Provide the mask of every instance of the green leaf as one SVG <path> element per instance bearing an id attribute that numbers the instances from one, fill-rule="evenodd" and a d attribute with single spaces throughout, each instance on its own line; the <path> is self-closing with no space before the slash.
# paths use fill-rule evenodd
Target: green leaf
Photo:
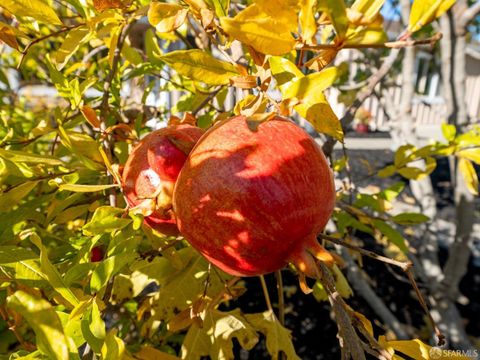
<path id="1" fill-rule="evenodd" d="M 103 345 L 101 349 L 102 359 L 105 360 L 115 360 L 122 359 L 125 351 L 125 345 L 122 339 L 121 339 L 116 336 L 117 330 L 112 328 L 107 334 Z"/>
<path id="2" fill-rule="evenodd" d="M 347 31 L 349 21 L 346 12 L 346 8 L 344 0 L 319 0 L 318 3 L 321 10 L 326 12 L 331 20 L 337 34 L 338 38 L 343 39 Z"/>
<path id="3" fill-rule="evenodd" d="M 186 309 L 196 300 L 201 297 L 205 287 L 204 282 L 208 275 L 208 262 L 192 248 L 188 247 L 178 251 L 176 259 L 183 265 L 181 268 L 164 258 L 157 259 L 151 262 L 152 266 L 146 261 L 140 262 L 133 266 L 134 274 L 138 277 L 141 273 L 148 276 L 157 282 L 161 289 L 152 299 L 152 305 L 155 310 L 155 315 L 152 320 L 168 320 L 178 311 L 182 311 Z M 210 274 L 210 285 L 207 291 L 207 296 L 213 296 L 219 292 L 224 286 L 223 279 L 228 279 L 229 275 L 222 273 L 221 278 L 217 271 Z"/>
<path id="4" fill-rule="evenodd" d="M 191 326 L 186 335 L 182 347 L 182 359 L 199 359 L 203 356 L 209 356 L 213 359 L 234 359 L 232 339 L 236 338 L 244 349 L 250 350 L 258 341 L 258 337 L 255 331 L 250 324 L 242 315 L 239 309 L 229 312 L 221 312 L 216 310 L 212 310 L 204 312 L 203 326 L 201 328 L 195 323 Z"/>
<path id="5" fill-rule="evenodd" d="M 446 140 L 450 142 L 454 140 L 456 135 L 456 129 L 455 125 L 444 123 L 442 123 L 441 128 L 443 135 Z"/>
<path id="6" fill-rule="evenodd" d="M 61 47 L 54 53 L 52 59 L 56 64 L 59 71 L 65 66 L 68 61 L 78 49 L 81 45 L 87 42 L 92 35 L 88 26 L 80 26 L 80 27 L 70 30 L 67 35 L 63 40 Z"/>
<path id="7" fill-rule="evenodd" d="M 463 176 L 466 185 L 469 191 L 474 195 L 478 195 L 479 182 L 477 174 L 473 165 L 471 161 L 470 161 L 465 158 L 460 158 L 458 162 L 458 168 Z"/>
<path id="8" fill-rule="evenodd" d="M 38 259 L 38 255 L 32 251 L 27 249 L 16 246 L 0 246 L 0 265 L 18 262 L 27 260 Z"/>
<path id="9" fill-rule="evenodd" d="M 136 254 L 131 252 L 128 252 L 112 256 L 99 263 L 95 269 L 92 275 L 90 282 L 90 286 L 92 293 L 96 293 L 100 291 L 116 273 L 117 273 L 128 263 L 134 258 Z"/>
<path id="10" fill-rule="evenodd" d="M 104 344 L 106 336 L 105 324 L 102 319 L 101 314 L 96 301 L 92 301 L 91 304 L 82 316 L 81 325 L 81 329 L 83 336 L 87 342 L 96 353 L 100 353 Z"/>
<path id="11" fill-rule="evenodd" d="M 39 182 L 40 181 L 28 181 L 14 187 L 7 192 L 1 193 L 0 200 L 0 212 L 6 212 L 10 210 L 15 206 L 32 191 Z"/>
<path id="12" fill-rule="evenodd" d="M 388 201 L 392 201 L 393 200 L 402 192 L 405 187 L 405 183 L 401 182 L 397 182 L 379 193 L 379 196 Z"/>
<path id="13" fill-rule="evenodd" d="M 431 219 L 427 216 L 419 213 L 402 213 L 392 217 L 392 219 L 395 223 L 403 225 L 414 225 L 429 221 Z"/>
<path id="14" fill-rule="evenodd" d="M 203 82 L 210 85 L 224 85 L 229 83 L 229 79 L 234 76 L 239 75 L 237 68 L 233 65 L 227 62 L 215 58 L 204 51 L 197 49 L 193 49 L 191 50 L 177 50 L 161 56 L 160 59 L 180 74 L 196 81 Z"/>
<path id="15" fill-rule="evenodd" d="M 20 151 L 8 150 L 0 149 L 0 157 L 15 163 L 39 164 L 43 164 L 52 166 L 59 165 L 64 165 L 63 161 L 52 157 L 39 155 Z"/>
<path id="16" fill-rule="evenodd" d="M 217 17 L 221 17 L 228 16 L 228 12 L 230 4 L 230 0 L 206 0 L 206 1 L 209 5 L 215 9 L 215 14 L 216 12 Z"/>
<path id="17" fill-rule="evenodd" d="M 79 300 L 69 287 L 65 284 L 62 278 L 57 269 L 53 266 L 48 257 L 48 254 L 46 249 L 42 243 L 42 241 L 38 235 L 30 230 L 25 230 L 27 231 L 22 232 L 21 237 L 24 238 L 29 237 L 32 242 L 39 248 L 40 252 L 40 261 L 41 269 L 46 278 L 46 279 L 53 288 L 57 292 L 67 301 L 74 307 L 79 303 Z"/>
<path id="18" fill-rule="evenodd" d="M 262 313 L 245 315 L 245 317 L 252 326 L 258 331 L 262 333 L 266 336 L 266 343 L 267 349 L 273 360 L 278 360 L 280 351 L 286 354 L 287 360 L 295 360 L 300 359 L 296 354 L 292 341 L 290 331 L 281 325 L 274 313 L 270 311 L 267 311 Z"/>
<path id="19" fill-rule="evenodd" d="M 63 184 L 59 185 L 59 191 L 68 191 L 84 193 L 89 192 L 96 192 L 119 186 L 116 184 L 94 185 L 72 184 L 70 184 L 66 183 L 68 184 Z"/>
<path id="20" fill-rule="evenodd" d="M 96 209 L 92 218 L 90 222 L 83 226 L 83 233 L 86 235 L 91 236 L 100 234 L 105 233 L 109 233 L 114 231 L 119 230 L 129 225 L 132 221 L 131 219 L 125 218 L 120 217 L 125 214 L 125 209 L 116 208 L 109 206 L 101 206 Z"/>
<path id="21" fill-rule="evenodd" d="M 290 22 L 283 17 L 276 18 L 271 16 L 263 11 L 258 4 L 252 4 L 232 18 L 222 17 L 220 20 L 223 30 L 229 35 L 247 45 L 252 47 L 257 51 L 261 53 L 273 55 L 282 55 L 291 51 L 295 45 L 295 41 L 291 33 L 291 29 Z M 280 5 L 276 7 L 280 10 Z"/>
<path id="22" fill-rule="evenodd" d="M 188 13 L 188 9 L 183 7 L 179 4 L 171 3 L 151 2 L 148 12 L 148 19 L 151 25 L 155 27 L 158 32 L 170 32 L 175 30 L 181 26 L 184 23 Z"/>
<path id="23" fill-rule="evenodd" d="M 377 230 L 381 232 L 385 236 L 389 239 L 388 240 L 398 247 L 403 253 L 408 253 L 408 248 L 406 244 L 405 240 L 401 233 L 400 233 L 385 222 L 380 220 L 373 219 L 373 224 Z"/>
<path id="24" fill-rule="evenodd" d="M 335 286 L 339 293 L 343 298 L 348 298 L 354 294 L 347 280 L 336 264 L 333 268 L 333 274 L 335 281 Z M 328 296 L 321 282 L 317 281 L 313 288 L 313 295 L 317 301 L 328 301 Z"/>
<path id="25" fill-rule="evenodd" d="M 64 360 L 69 358 L 69 353 L 68 340 L 65 335 L 59 318 L 51 304 L 45 300 L 37 298 L 23 291 L 19 290 L 12 295 L 8 297 L 7 303 L 8 307 L 21 314 L 26 320 L 35 333 L 36 337 L 36 344 L 40 351 L 52 359 Z"/>
<path id="26" fill-rule="evenodd" d="M 39 21 L 47 24 L 58 25 L 63 25 L 62 21 L 58 17 L 54 9 L 51 8 L 45 1 L 39 0 L 2 0 L 0 6 L 6 9 L 14 15 L 17 16 L 26 16 L 31 17 Z"/>

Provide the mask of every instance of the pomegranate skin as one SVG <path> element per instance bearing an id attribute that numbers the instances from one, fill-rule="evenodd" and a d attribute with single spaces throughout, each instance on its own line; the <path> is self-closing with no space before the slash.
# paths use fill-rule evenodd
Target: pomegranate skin
<path id="1" fill-rule="evenodd" d="M 215 265 L 226 272 L 238 276 L 252 276 L 272 272 L 282 268 L 289 262 L 293 262 L 297 268 L 309 276 L 314 276 L 316 266 L 311 255 L 331 263 L 331 255 L 317 243 L 316 236 L 325 226 L 333 210 L 335 199 L 335 191 L 332 172 L 321 149 L 307 133 L 291 121 L 278 117 L 263 123 L 254 132 L 249 128 L 245 117 L 239 116 L 225 121 L 208 130 L 191 152 L 177 180 L 174 192 L 173 203 L 177 218 L 177 225 L 189 243 Z"/>
<path id="2" fill-rule="evenodd" d="M 147 215 L 144 220 L 145 224 L 166 235 L 178 235 L 178 230 L 171 204 L 171 198 L 176 179 L 186 160 L 189 153 L 203 133 L 202 129 L 189 125 L 174 125 L 154 131 L 143 138 L 133 150 L 129 156 L 122 173 L 122 183 L 123 191 L 130 207 L 141 207 Z"/>

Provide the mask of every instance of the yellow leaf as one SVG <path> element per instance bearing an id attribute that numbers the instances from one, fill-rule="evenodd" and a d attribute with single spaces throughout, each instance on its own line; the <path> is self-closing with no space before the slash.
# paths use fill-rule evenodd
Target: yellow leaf
<path id="1" fill-rule="evenodd" d="M 313 95 L 314 94 L 323 91 L 332 85 L 336 79 L 338 74 L 338 70 L 337 67 L 331 67 L 319 72 L 310 74 L 293 81 L 283 95 L 284 99 L 292 98 L 303 99 Z"/>
<path id="2" fill-rule="evenodd" d="M 480 165 L 480 149 L 478 148 L 474 148 L 476 149 L 468 149 L 462 150 L 457 153 L 458 156 L 468 159 Z"/>
<path id="3" fill-rule="evenodd" d="M 344 0 L 319 0 L 318 2 L 320 10 L 326 12 L 330 19 L 337 34 L 337 38 L 343 39 L 347 31 L 348 26 L 349 22 L 346 12 L 346 8 Z"/>
<path id="4" fill-rule="evenodd" d="M 83 26 L 76 28 L 69 31 L 60 48 L 53 55 L 52 59 L 56 64 L 58 70 L 62 69 L 71 57 L 78 49 L 80 45 L 88 41 L 91 34 L 89 28 L 86 26 Z"/>
<path id="5" fill-rule="evenodd" d="M 479 184 L 478 177 L 472 162 L 463 157 L 459 159 L 458 167 L 464 178 L 467 187 L 472 194 L 478 195 L 478 190 Z"/>
<path id="6" fill-rule="evenodd" d="M 156 30 L 159 32 L 170 32 L 175 30 L 183 24 L 187 16 L 188 10 L 177 4 L 169 3 L 151 2 L 148 12 L 148 19 L 151 25 L 155 26 Z"/>
<path id="7" fill-rule="evenodd" d="M 302 32 L 302 40 L 306 43 L 310 44 L 315 35 L 317 31 L 317 26 L 315 16 L 315 7 L 318 0 L 300 0 L 300 8 L 299 19 L 300 25 Z"/>
<path id="8" fill-rule="evenodd" d="M 73 184 L 61 184 L 59 187 L 59 191 L 68 191 L 84 193 L 89 192 L 94 192 L 101 191 L 114 187 L 118 187 L 118 185 L 117 184 L 97 185 L 93 185 Z"/>
<path id="9" fill-rule="evenodd" d="M 304 75 L 293 62 L 285 58 L 279 57 L 269 57 L 269 63 L 271 72 L 277 83 L 282 93 L 282 95 L 293 81 L 304 76 Z"/>
<path id="10" fill-rule="evenodd" d="M 351 9 L 358 12 L 363 15 L 362 23 L 369 23 L 373 21 L 377 16 L 380 12 L 381 8 L 386 0 L 356 0 L 351 7 Z"/>
<path id="11" fill-rule="evenodd" d="M 320 51 L 319 55 L 316 56 L 308 61 L 305 65 L 309 69 L 317 71 L 321 71 L 324 67 L 328 66 L 335 58 L 339 50 L 335 49 L 325 49 Z"/>
<path id="12" fill-rule="evenodd" d="M 14 15 L 18 17 L 19 16 L 26 16 L 31 17 L 41 22 L 49 24 L 58 25 L 63 25 L 62 21 L 58 17 L 54 9 L 51 8 L 48 4 L 41 0 L 1 0 L 0 7 L 4 8 Z"/>
<path id="13" fill-rule="evenodd" d="M 303 117 L 311 123 L 317 131 L 331 136 L 343 142 L 343 132 L 341 124 L 338 118 L 331 108 L 327 100 L 322 92 L 317 92 L 307 97 L 302 100 L 302 103 L 295 106 L 295 110 Z"/>
<path id="14" fill-rule="evenodd" d="M 180 74 L 193 80 L 202 82 L 211 85 L 221 85 L 228 84 L 231 77 L 239 75 L 239 72 L 235 66 L 227 62 L 215 58 L 204 51 L 197 49 L 193 49 L 191 50 L 183 50 L 173 51 L 160 57 L 160 59 Z"/>
<path id="15" fill-rule="evenodd" d="M 11 210 L 14 206 L 18 205 L 21 200 L 29 194 L 38 183 L 38 181 L 29 181 L 21 184 L 5 192 L 2 192 L 0 198 L 0 212 L 5 212 Z"/>
<path id="16" fill-rule="evenodd" d="M 181 359 L 177 357 L 164 352 L 162 352 L 152 347 L 148 346 L 143 346 L 140 350 L 139 352 L 133 354 L 136 359 L 145 360 L 157 359 L 162 360 L 179 360 Z"/>
<path id="17" fill-rule="evenodd" d="M 411 340 L 389 341 L 385 343 L 390 349 L 394 349 L 396 354 L 397 351 L 411 358 L 415 359 L 436 360 L 436 359 L 443 360 L 451 359 L 456 360 L 468 360 L 471 358 L 461 354 L 458 352 L 450 350 L 445 350 L 438 347 L 432 347 L 424 343 L 418 339 Z"/>
<path id="18" fill-rule="evenodd" d="M 287 28 L 290 32 L 297 32 L 298 30 L 297 14 L 298 10 L 298 0 L 279 0 L 275 1 L 267 0 L 256 0 L 255 3 L 260 9 L 261 11 L 265 13 L 269 16 L 276 21 L 280 23 Z"/>
<path id="19" fill-rule="evenodd" d="M 17 50 L 18 50 L 18 45 L 19 47 L 13 28 L 6 24 L 0 22 L 0 41 L 2 41 L 9 46 Z"/>
<path id="20" fill-rule="evenodd" d="M 376 28 L 371 27 L 367 28 L 361 26 L 347 31 L 346 40 L 345 44 L 360 44 L 364 45 L 381 44 L 385 43 L 388 39 L 388 38 L 382 27 Z"/>
<path id="21" fill-rule="evenodd" d="M 411 10 L 410 15 L 409 21 L 408 30 L 411 33 L 415 32 L 419 30 L 424 26 L 432 21 L 437 17 L 441 15 L 449 9 L 455 2 L 455 0 L 414 0 Z"/>
<path id="22" fill-rule="evenodd" d="M 283 18 L 278 18 L 272 17 L 266 13 L 256 4 L 252 4 L 232 18 L 222 17 L 220 20 L 223 30 L 229 35 L 247 45 L 252 47 L 257 51 L 265 54 L 280 55 L 290 52 L 294 48 L 295 41 L 290 31 L 289 26 L 290 22 L 282 22 Z"/>

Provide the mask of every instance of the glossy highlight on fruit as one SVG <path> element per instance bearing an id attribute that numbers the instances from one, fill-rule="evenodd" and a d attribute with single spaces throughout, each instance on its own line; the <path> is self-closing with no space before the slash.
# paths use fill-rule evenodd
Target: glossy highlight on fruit
<path id="1" fill-rule="evenodd" d="M 252 128 L 245 117 L 239 116 L 222 122 L 207 131 L 192 151 L 179 176 L 175 187 L 173 201 L 178 227 L 189 243 L 215 265 L 230 274 L 244 276 L 258 275 L 278 270 L 290 262 L 308 276 L 315 276 L 316 265 L 313 256 L 330 264 L 334 258 L 317 242 L 316 237 L 325 226 L 333 210 L 335 199 L 333 174 L 321 149 L 305 131 L 291 121 L 278 117 L 260 124 L 256 129 Z"/>
<path id="2" fill-rule="evenodd" d="M 122 183 L 123 191 L 130 206 L 145 215 L 145 223 L 154 229 L 166 235 L 178 235 L 178 230 L 172 208 L 171 199 L 175 181 L 191 150 L 204 132 L 199 128 L 187 124 L 183 125 L 173 125 L 154 131 L 143 138 L 131 153 L 125 165 L 122 175 Z"/>

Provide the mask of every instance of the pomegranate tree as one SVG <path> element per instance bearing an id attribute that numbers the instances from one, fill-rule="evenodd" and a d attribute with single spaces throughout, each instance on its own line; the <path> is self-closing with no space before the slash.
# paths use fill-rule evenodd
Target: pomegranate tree
<path id="1" fill-rule="evenodd" d="M 180 173 L 174 191 L 173 203 L 180 231 L 191 244 L 215 265 L 230 274 L 244 276 L 258 275 L 278 270 L 290 262 L 310 277 L 315 275 L 315 264 L 312 255 L 329 263 L 333 261 L 332 257 L 317 241 L 316 237 L 326 224 L 334 208 L 335 192 L 332 172 L 321 149 L 307 133 L 291 121 L 278 117 L 260 124 L 255 131 L 251 129 L 246 118 L 239 116 L 220 123 L 209 130 L 196 145 Z"/>
<path id="2" fill-rule="evenodd" d="M 175 218 L 172 208 L 172 194 L 175 182 L 180 171 L 185 162 L 190 151 L 203 133 L 202 129 L 189 125 L 176 125 L 154 131 L 141 140 L 131 153 L 125 165 L 122 175 L 122 182 L 123 190 L 129 205 L 145 215 L 145 223 L 154 229 L 166 235 L 174 235 L 178 234 Z"/>

